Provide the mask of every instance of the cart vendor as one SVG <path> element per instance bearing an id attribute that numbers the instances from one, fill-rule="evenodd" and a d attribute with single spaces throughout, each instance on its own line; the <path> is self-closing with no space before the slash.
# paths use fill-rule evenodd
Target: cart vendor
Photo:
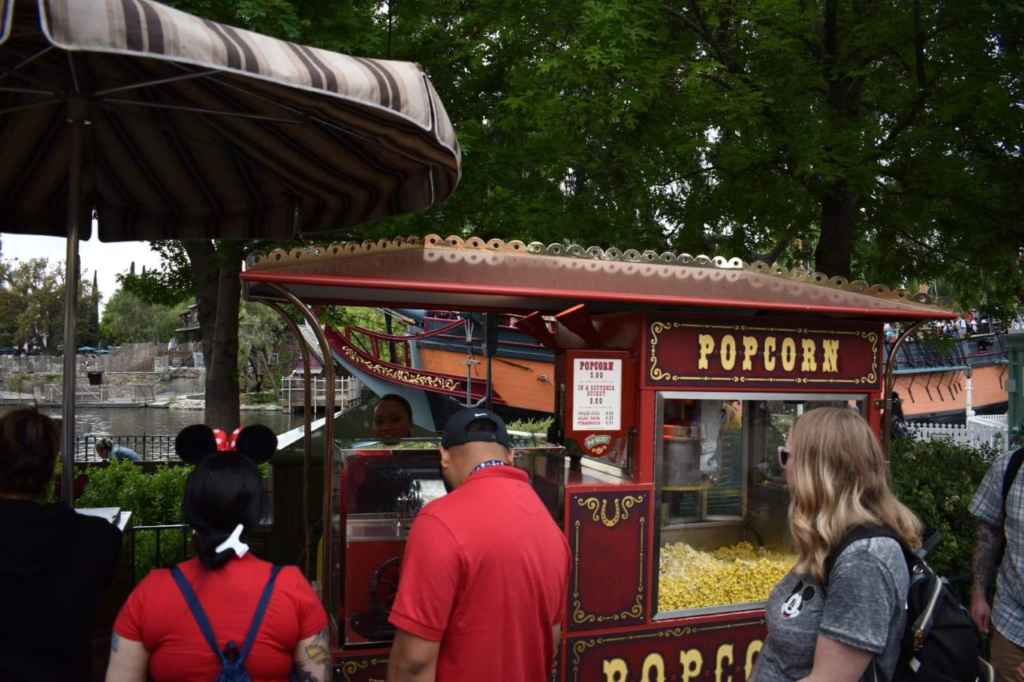
<path id="1" fill-rule="evenodd" d="M 395 394 L 387 394 L 382 397 L 375 407 L 373 415 L 374 431 L 374 436 L 385 442 L 411 437 L 413 418 L 413 412 L 410 403 L 402 396 Z"/>

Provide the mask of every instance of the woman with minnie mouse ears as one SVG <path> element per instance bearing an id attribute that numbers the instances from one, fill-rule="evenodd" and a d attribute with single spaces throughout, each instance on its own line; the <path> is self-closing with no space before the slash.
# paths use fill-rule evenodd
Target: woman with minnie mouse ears
<path id="1" fill-rule="evenodd" d="M 277 438 L 267 426 L 248 426 L 228 439 L 201 424 L 184 428 L 176 438 L 177 455 L 195 467 L 187 480 L 182 511 L 185 522 L 192 528 L 197 556 L 171 569 L 154 569 L 133 591 L 114 624 L 107 682 L 133 682 L 181 680 L 251 680 L 255 682 L 284 682 L 291 679 L 313 682 L 329 679 L 330 663 L 326 613 L 313 590 L 297 567 L 277 567 L 254 556 L 245 543 L 264 515 L 264 488 L 258 465 L 270 460 L 277 447 Z"/>

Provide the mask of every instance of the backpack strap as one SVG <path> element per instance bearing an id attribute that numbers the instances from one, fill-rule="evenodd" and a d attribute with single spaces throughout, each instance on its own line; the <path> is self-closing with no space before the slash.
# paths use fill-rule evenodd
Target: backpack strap
<path id="1" fill-rule="evenodd" d="M 229 661 L 217 643 L 211 624 L 197 596 L 183 573 L 177 565 L 170 570 L 208 644 L 215 653 L 223 666 L 232 663 L 238 667 L 242 667 L 253 645 L 273 593 L 277 577 L 282 568 L 281 566 L 272 566 L 269 580 L 265 586 L 245 640 L 241 653 L 236 661 Z M 233 646 L 233 642 L 228 645 Z"/>
<path id="2" fill-rule="evenodd" d="M 253 645 L 265 614 L 275 587 L 276 579 L 282 568 L 282 566 L 272 566 L 270 576 L 264 589 L 259 603 L 248 632 L 238 661 L 239 665 L 243 665 Z"/>
<path id="3" fill-rule="evenodd" d="M 228 662 L 223 652 L 217 643 L 211 624 L 188 580 L 178 566 L 171 567 L 171 573 L 188 605 L 208 644 L 220 661 L 222 666 L 226 665 Z"/>
<path id="4" fill-rule="evenodd" d="M 825 587 L 827 587 L 830 575 L 841 554 L 852 544 L 858 541 L 878 537 L 886 537 L 896 540 L 899 544 L 909 565 L 908 550 L 899 534 L 887 526 L 878 524 L 870 524 L 857 526 L 850 529 L 845 533 L 839 544 L 830 554 L 825 563 Z"/>

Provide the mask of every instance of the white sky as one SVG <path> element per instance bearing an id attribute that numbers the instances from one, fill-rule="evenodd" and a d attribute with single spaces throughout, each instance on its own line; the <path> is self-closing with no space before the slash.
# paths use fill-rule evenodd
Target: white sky
<path id="1" fill-rule="evenodd" d="M 159 256 L 151 250 L 146 242 L 126 242 L 104 243 L 100 242 L 94 225 L 90 242 L 80 242 L 79 249 L 84 277 L 91 282 L 94 271 L 98 271 L 98 283 L 101 295 L 101 313 L 110 297 L 119 286 L 115 278 L 116 274 L 127 273 L 134 260 L 137 271 L 141 271 L 143 264 L 148 269 L 158 268 L 160 261 Z M 66 242 L 64 238 L 23 235 L 4 233 L 2 237 L 2 258 L 6 260 L 15 259 L 47 258 L 52 265 L 64 262 L 66 255 Z"/>

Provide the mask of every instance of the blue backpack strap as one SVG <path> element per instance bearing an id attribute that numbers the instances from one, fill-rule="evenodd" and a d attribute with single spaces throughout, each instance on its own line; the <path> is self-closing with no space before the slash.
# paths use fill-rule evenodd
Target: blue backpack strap
<path id="1" fill-rule="evenodd" d="M 249 628 L 241 653 L 238 659 L 238 665 L 243 665 L 253 645 L 257 635 L 274 590 L 276 579 L 282 568 L 281 566 L 273 566 L 270 575 L 269 579 L 263 591 L 261 598 L 254 616 Z"/>
<path id="2" fill-rule="evenodd" d="M 171 567 L 171 572 L 194 617 L 210 647 L 215 652 L 223 667 L 228 661 L 217 643 L 211 624 L 196 595 L 185 576 L 178 566 Z"/>

